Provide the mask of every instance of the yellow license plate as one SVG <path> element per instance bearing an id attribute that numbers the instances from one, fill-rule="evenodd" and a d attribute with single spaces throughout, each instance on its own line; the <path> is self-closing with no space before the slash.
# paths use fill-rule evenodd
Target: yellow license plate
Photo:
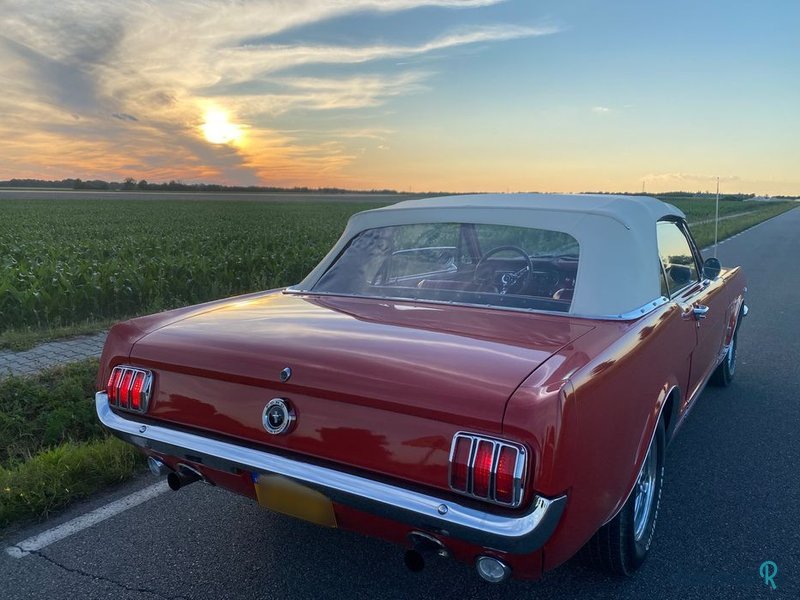
<path id="1" fill-rule="evenodd" d="M 331 500 L 319 492 L 279 475 L 254 474 L 253 478 L 258 504 L 265 508 L 327 527 L 337 527 L 336 518 Z"/>

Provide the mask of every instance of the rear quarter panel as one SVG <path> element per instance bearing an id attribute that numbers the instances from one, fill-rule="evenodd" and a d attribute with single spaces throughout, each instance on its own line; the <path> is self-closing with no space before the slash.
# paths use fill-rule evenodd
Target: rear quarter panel
<path id="1" fill-rule="evenodd" d="M 532 471 L 531 490 L 547 496 L 568 493 L 568 503 L 558 528 L 544 548 L 544 570 L 550 570 L 573 556 L 600 527 L 614 517 L 628 498 L 660 417 L 664 415 L 668 433 L 675 429 L 692 404 L 681 401 L 688 384 L 696 342 L 695 323 L 684 318 L 682 308 L 674 301 L 635 321 L 595 321 L 596 329 L 559 351 L 527 379 L 509 401 L 502 431 L 510 437 L 526 440 L 532 447 L 536 463 Z M 738 268 L 723 272 L 723 285 L 716 298 L 729 314 L 736 315 L 743 300 L 745 280 Z M 728 341 L 733 332 L 730 327 L 722 333 L 721 345 Z M 711 373 L 709 365 L 694 365 Z"/>
<path id="2" fill-rule="evenodd" d="M 571 557 L 624 503 L 630 490 L 669 392 L 688 380 L 691 351 L 694 345 L 693 330 L 686 328 L 678 306 L 668 304 L 635 322 L 600 321 L 596 329 L 553 357 L 524 383 L 510 401 L 504 421 L 504 434 L 528 440 L 536 439 L 535 458 L 532 486 L 536 492 L 550 496 L 568 493 L 568 502 L 561 523 L 544 550 L 545 570 L 551 569 Z"/>

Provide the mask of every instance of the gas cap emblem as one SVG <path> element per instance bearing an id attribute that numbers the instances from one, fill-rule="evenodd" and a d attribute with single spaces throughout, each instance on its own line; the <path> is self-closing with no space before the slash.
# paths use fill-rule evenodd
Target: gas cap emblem
<path id="1" fill-rule="evenodd" d="M 295 414 L 287 400 L 280 398 L 273 398 L 266 406 L 262 415 L 262 423 L 266 431 L 271 434 L 276 435 L 288 432 L 292 426 L 295 420 Z"/>

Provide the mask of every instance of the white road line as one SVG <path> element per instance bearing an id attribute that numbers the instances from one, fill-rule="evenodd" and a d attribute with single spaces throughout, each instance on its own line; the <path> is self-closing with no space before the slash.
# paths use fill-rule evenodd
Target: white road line
<path id="1" fill-rule="evenodd" d="M 21 558 L 33 552 L 38 551 L 56 542 L 136 506 L 169 490 L 168 486 L 164 480 L 64 523 L 6 548 L 6 553 L 15 558 Z"/>

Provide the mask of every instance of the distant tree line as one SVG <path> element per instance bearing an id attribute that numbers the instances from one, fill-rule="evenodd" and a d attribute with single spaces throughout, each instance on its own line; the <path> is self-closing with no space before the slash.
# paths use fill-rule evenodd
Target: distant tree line
<path id="1" fill-rule="evenodd" d="M 33 179 L 12 179 L 10 180 L 0 181 L 0 187 L 16 187 L 39 188 L 49 188 L 70 189 L 74 189 L 75 179 L 65 179 L 56 181 Z"/>
<path id="2" fill-rule="evenodd" d="M 281 193 L 360 194 L 404 194 L 396 190 L 388 189 L 354 190 L 332 187 L 311 188 L 306 186 L 288 188 L 272 186 L 228 186 L 219 184 L 197 183 L 184 183 L 173 180 L 157 183 L 128 177 L 122 181 L 84 180 L 77 178 L 70 178 L 59 180 L 47 180 L 18 178 L 7 180 L 0 180 L 0 187 L 38 188 L 88 190 L 134 191 L 203 192 Z M 717 195 L 712 192 L 696 192 L 678 191 L 652 194 L 633 192 L 618 192 L 594 191 L 586 194 L 615 195 L 649 195 L 663 200 L 688 199 L 713 199 Z M 757 194 L 726 194 L 720 196 L 720 200 L 732 201 L 740 201 L 753 198 Z M 439 191 L 416 192 L 415 195 L 449 195 L 453 192 Z M 771 198 L 787 200 L 800 199 L 800 196 L 778 195 Z"/>
<path id="3" fill-rule="evenodd" d="M 716 192 L 680 192 L 669 192 L 658 194 L 653 194 L 657 197 L 666 199 L 673 198 L 691 198 L 714 199 L 716 198 Z M 731 201 L 741 201 L 754 198 L 757 194 L 720 194 L 720 200 Z"/>
<path id="4" fill-rule="evenodd" d="M 661 193 L 619 192 L 605 192 L 599 191 L 597 192 L 587 192 L 592 194 L 609 195 L 623 195 L 638 196 L 642 195 L 649 196 L 664 200 L 687 199 L 716 199 L 716 192 L 694 192 L 678 191 Z M 741 201 L 755 198 L 756 194 L 724 194 L 720 195 L 720 201 Z"/>
<path id="5" fill-rule="evenodd" d="M 61 189 L 89 190 L 136 191 L 212 192 L 244 192 L 317 193 L 331 194 L 344 193 L 387 194 L 399 194 L 396 190 L 384 189 L 362 190 L 351 190 L 333 187 L 312 188 L 304 186 L 290 188 L 271 186 L 229 186 L 217 184 L 195 183 L 183 183 L 172 180 L 160 183 L 150 182 L 143 179 L 138 181 L 130 177 L 121 182 L 98 180 L 84 180 L 77 178 L 72 178 L 57 180 L 22 179 L 0 180 L 0 187 L 50 188 Z"/>

